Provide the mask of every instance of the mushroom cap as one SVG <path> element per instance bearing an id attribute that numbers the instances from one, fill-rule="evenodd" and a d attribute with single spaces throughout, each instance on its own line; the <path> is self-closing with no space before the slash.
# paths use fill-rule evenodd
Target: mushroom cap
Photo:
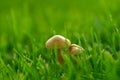
<path id="1" fill-rule="evenodd" d="M 49 39 L 48 40 L 46 43 L 46 48 L 52 48 L 56 47 L 60 49 L 65 47 L 71 45 L 71 43 L 69 39 L 67 39 L 64 37 L 60 35 L 55 35 Z"/>
<path id="2" fill-rule="evenodd" d="M 83 48 L 78 45 L 74 44 L 71 44 L 68 50 L 69 53 L 73 55 L 78 55 L 76 54 L 81 53 L 85 50 Z"/>

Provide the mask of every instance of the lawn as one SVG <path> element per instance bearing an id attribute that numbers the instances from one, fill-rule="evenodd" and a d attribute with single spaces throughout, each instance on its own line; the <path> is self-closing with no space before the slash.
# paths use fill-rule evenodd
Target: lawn
<path id="1" fill-rule="evenodd" d="M 0 80 L 120 80 L 120 24 L 120 1 L 118 0 L 50 0 L 0 0 Z M 56 48 L 52 49 L 48 49 L 44 46 L 47 40 L 54 35 L 61 35 L 71 40 L 71 42 L 76 44 L 84 48 L 84 51 L 76 56 L 69 55 L 67 51 L 67 47 L 63 49 L 63 53 L 62 55 L 64 60 L 64 64 L 62 66 L 59 62 L 57 56 Z"/>

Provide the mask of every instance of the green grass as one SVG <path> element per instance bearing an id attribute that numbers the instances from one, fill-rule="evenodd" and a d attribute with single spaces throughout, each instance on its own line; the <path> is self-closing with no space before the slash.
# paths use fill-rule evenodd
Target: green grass
<path id="1" fill-rule="evenodd" d="M 1 0 L 0 3 L 0 80 L 119 80 L 120 78 L 120 21 L 120 12 L 119 7 L 120 1 L 118 0 L 90 0 L 50 0 L 9 0 L 4 0 L 6 1 Z M 65 63 L 62 67 L 59 63 L 57 59 L 57 54 L 55 49 L 51 50 L 50 49 L 46 49 L 45 44 L 48 38 L 56 34 L 60 34 L 70 39 L 72 43 L 75 43 L 83 47 L 85 50 L 84 52 L 76 57 L 68 55 L 66 52 L 66 49 L 63 49 L 63 56 Z"/>

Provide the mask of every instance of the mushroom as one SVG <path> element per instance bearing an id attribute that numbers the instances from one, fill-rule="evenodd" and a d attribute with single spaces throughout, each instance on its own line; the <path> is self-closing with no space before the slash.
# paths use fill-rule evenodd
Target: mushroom
<path id="1" fill-rule="evenodd" d="M 80 46 L 75 44 L 71 44 L 68 49 L 68 52 L 72 55 L 78 55 L 76 54 L 81 53 L 85 50 Z"/>
<path id="2" fill-rule="evenodd" d="M 54 36 L 47 40 L 46 44 L 46 48 L 52 48 L 50 49 L 55 48 L 57 49 L 58 56 L 58 60 L 60 64 L 63 64 L 64 62 L 62 56 L 62 48 L 65 48 L 66 46 L 70 46 L 71 44 L 70 40 L 65 38 L 66 37 L 64 37 L 60 35 L 54 35 Z"/>

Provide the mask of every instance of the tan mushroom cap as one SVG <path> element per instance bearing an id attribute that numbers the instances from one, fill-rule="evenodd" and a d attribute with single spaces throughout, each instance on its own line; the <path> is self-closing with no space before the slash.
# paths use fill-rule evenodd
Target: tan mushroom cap
<path id="1" fill-rule="evenodd" d="M 46 48 L 52 48 L 56 47 L 60 49 L 65 47 L 71 45 L 71 43 L 69 39 L 67 39 L 64 37 L 60 35 L 55 35 L 49 39 L 48 40 L 46 43 Z"/>
<path id="2" fill-rule="evenodd" d="M 81 53 L 85 50 L 83 48 L 78 45 L 74 44 L 71 44 L 69 48 L 68 52 L 73 55 L 78 55 L 76 54 Z"/>

